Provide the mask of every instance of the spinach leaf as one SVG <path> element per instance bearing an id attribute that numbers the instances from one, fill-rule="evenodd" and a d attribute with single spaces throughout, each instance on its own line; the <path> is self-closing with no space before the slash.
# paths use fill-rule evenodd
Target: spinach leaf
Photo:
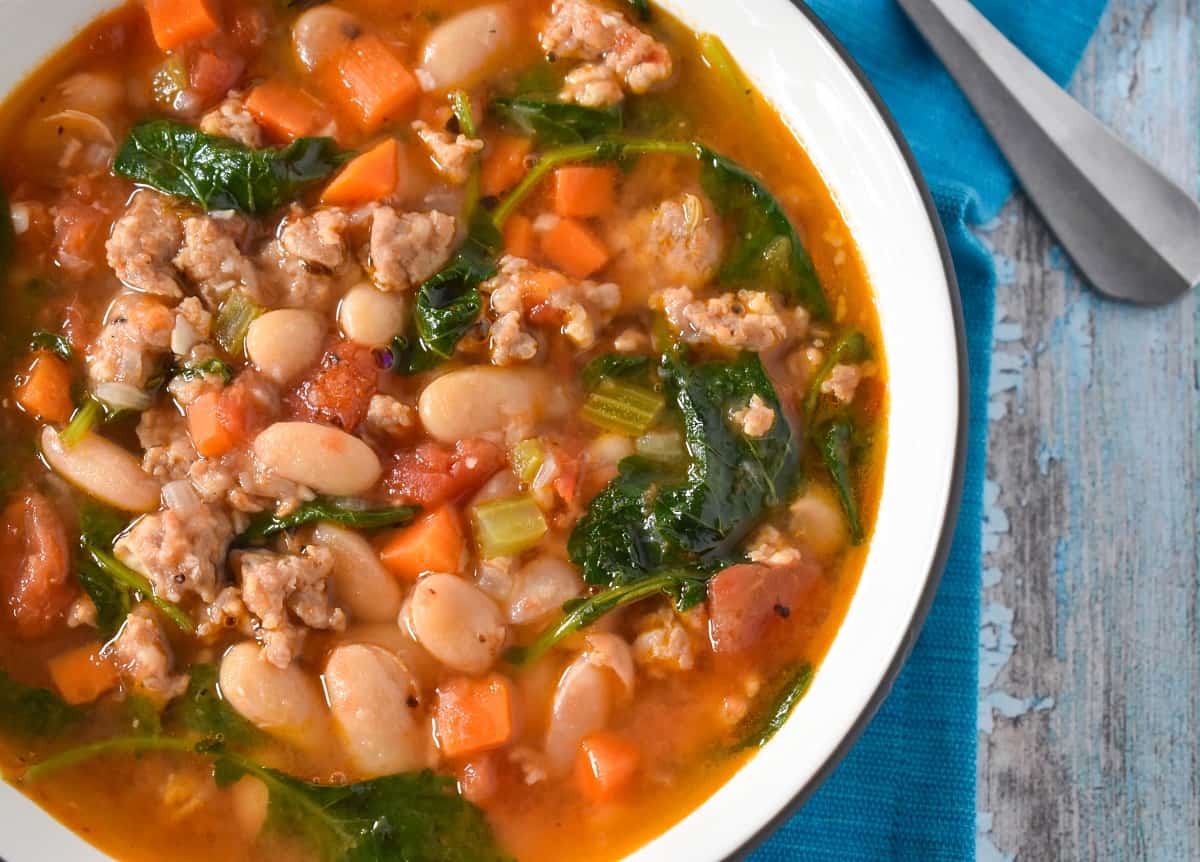
<path id="1" fill-rule="evenodd" d="M 808 691 L 814 675 L 812 666 L 808 662 L 786 669 L 772 685 L 764 706 L 744 718 L 735 729 L 735 735 L 738 740 L 734 747 L 735 751 L 764 746 L 786 722 L 796 705 Z"/>
<path id="2" fill-rule="evenodd" d="M 668 595 L 675 603 L 677 608 L 682 612 L 704 600 L 710 575 L 700 572 L 670 571 L 655 575 L 599 593 L 589 598 L 570 602 L 563 608 L 565 615 L 558 623 L 542 632 L 527 646 L 509 648 L 504 657 L 511 664 L 525 666 L 535 661 L 567 637 L 589 626 L 612 611 L 657 595 Z"/>
<path id="3" fill-rule="evenodd" d="M 131 731 L 136 735 L 147 737 L 156 736 L 162 733 L 162 723 L 158 708 L 153 700 L 143 695 L 134 693 L 126 695 L 124 711 L 128 719 Z"/>
<path id="4" fill-rule="evenodd" d="M 353 528 L 370 529 L 408 524 L 419 511 L 417 507 L 406 506 L 376 509 L 351 508 L 332 499 L 321 498 L 302 505 L 287 516 L 280 517 L 270 513 L 263 513 L 252 519 L 248 528 L 239 537 L 239 541 L 248 542 L 260 540 L 284 531 L 323 521 Z"/>
<path id="5" fill-rule="evenodd" d="M 262 733 L 220 697 L 217 687 L 217 669 L 211 664 L 198 664 L 191 667 L 188 687 L 184 695 L 171 703 L 166 712 L 166 718 L 201 736 L 220 741 L 229 746 L 250 746 L 262 740 Z"/>
<path id="6" fill-rule="evenodd" d="M 68 362 L 72 361 L 74 354 L 70 342 L 65 335 L 41 330 L 37 330 L 30 335 L 30 349 L 47 351 L 56 355 Z"/>
<path id="7" fill-rule="evenodd" d="M 870 346 L 864 334 L 857 330 L 850 330 L 840 336 L 829 351 L 827 358 L 814 376 L 805 399 L 804 406 L 805 417 L 811 418 L 815 413 L 821 397 L 821 386 L 828 378 L 833 368 L 840 363 L 857 363 L 867 360 L 870 355 Z"/>
<path id="8" fill-rule="evenodd" d="M 650 20 L 651 14 L 651 8 L 648 0 L 627 0 L 632 10 L 640 20 L 645 21 Z"/>
<path id="9" fill-rule="evenodd" d="M 606 108 L 593 108 L 529 96 L 508 97 L 492 101 L 492 108 L 503 120 L 535 138 L 540 147 L 552 147 L 584 143 L 606 135 L 618 133 L 622 127 L 622 110 L 619 105 Z"/>
<path id="10" fill-rule="evenodd" d="M 184 380 L 198 379 L 209 375 L 220 377 L 225 384 L 230 383 L 235 375 L 234 369 L 228 364 L 219 358 L 214 357 L 194 365 L 181 365 L 174 372 L 174 378 Z"/>
<path id="11" fill-rule="evenodd" d="M 486 213 L 480 212 L 474 216 L 467 239 L 445 268 L 422 284 L 418 292 L 414 313 L 413 332 L 395 366 L 399 372 L 412 374 L 429 369 L 451 357 L 459 340 L 475 325 L 483 308 L 479 286 L 497 273 L 495 258 L 503 242 L 499 231 Z"/>
<path id="12" fill-rule="evenodd" d="M 0 725 L 6 732 L 25 737 L 49 737 L 57 735 L 79 719 L 82 714 L 75 708 L 70 706 L 55 693 L 47 689 L 27 686 L 14 680 L 4 671 L 0 669 Z"/>
<path id="13" fill-rule="evenodd" d="M 301 138 L 280 149 L 253 149 L 233 140 L 206 134 L 194 128 L 170 120 L 152 120 L 136 124 L 117 153 L 113 167 L 114 173 L 166 193 L 192 200 L 207 210 L 232 210 L 253 214 L 266 214 L 293 200 L 308 186 L 327 177 L 346 161 L 348 155 L 339 153 L 335 142 L 329 138 Z"/>
<path id="14" fill-rule="evenodd" d="M 757 355 L 745 352 L 732 362 L 688 363 L 682 353 L 665 356 L 663 370 L 669 393 L 682 417 L 688 462 L 683 478 L 637 456 L 622 461 L 618 475 L 591 503 L 568 539 L 568 552 L 589 584 L 616 587 L 645 578 L 664 566 L 709 570 L 738 559 L 737 545 L 758 525 L 766 511 L 788 499 L 800 479 L 799 444 Z M 771 429 L 761 438 L 748 438 L 730 420 L 730 413 L 745 406 L 757 394 L 777 415 Z"/>
<path id="15" fill-rule="evenodd" d="M 804 306 L 814 318 L 827 319 L 830 311 L 813 264 L 789 218 L 776 198 L 747 169 L 701 145 L 697 145 L 701 163 L 701 186 L 720 214 L 731 227 L 732 240 L 720 274 L 721 280 L 731 282 L 752 282 L 757 289 L 777 290 L 790 302 Z"/>
<path id="16" fill-rule="evenodd" d="M 581 371 L 581 380 L 587 390 L 594 391 L 605 379 L 645 379 L 650 369 L 650 358 L 642 355 L 609 353 L 598 356 L 589 362 Z"/>
<path id="17" fill-rule="evenodd" d="M 133 591 L 119 584 L 90 559 L 86 558 L 80 561 L 77 570 L 77 577 L 82 587 L 96 608 L 96 623 L 98 632 L 102 639 L 109 640 L 117 634 L 137 600 Z"/>
<path id="18" fill-rule="evenodd" d="M 833 481 L 849 525 L 851 537 L 854 544 L 860 544 L 864 538 L 864 532 L 856 498 L 854 483 L 854 457 L 853 444 L 855 429 L 852 420 L 843 414 L 827 422 L 819 429 L 816 439 L 821 458 Z"/>

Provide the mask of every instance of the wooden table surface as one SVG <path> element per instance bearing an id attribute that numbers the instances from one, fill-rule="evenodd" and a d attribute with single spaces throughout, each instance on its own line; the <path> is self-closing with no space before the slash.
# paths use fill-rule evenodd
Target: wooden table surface
<path id="1" fill-rule="evenodd" d="M 1198 457 L 1200 453 L 1200 346 L 1195 295 L 1169 308 L 1146 311 L 1106 302 L 1090 292 L 1027 203 L 1018 197 L 983 234 L 997 255 L 999 278 L 990 406 L 990 439 L 980 660 L 978 858 L 984 862 L 1078 860 L 1189 862 L 1200 859 L 1200 602 L 1198 598 Z M 1200 196 L 1200 16 L 1196 0 L 1113 0 L 1070 88 L 1077 99 L 1184 187 Z"/>

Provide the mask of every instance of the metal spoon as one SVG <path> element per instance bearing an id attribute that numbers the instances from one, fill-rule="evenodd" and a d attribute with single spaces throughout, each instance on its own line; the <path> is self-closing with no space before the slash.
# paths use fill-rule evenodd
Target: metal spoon
<path id="1" fill-rule="evenodd" d="M 1169 303 L 1200 283 L 1200 205 L 1115 136 L 1051 80 L 966 0 L 897 0 L 958 83 L 1008 159 L 1025 190 L 1073 260 L 1098 291 L 1116 299 L 1147 305 Z"/>

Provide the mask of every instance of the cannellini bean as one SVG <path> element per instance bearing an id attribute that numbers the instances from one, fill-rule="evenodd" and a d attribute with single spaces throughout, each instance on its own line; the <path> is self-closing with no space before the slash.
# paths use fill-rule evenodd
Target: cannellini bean
<path id="1" fill-rule="evenodd" d="M 47 426 L 42 430 L 41 443 L 42 453 L 48 465 L 62 477 L 90 496 L 123 511 L 144 513 L 156 510 L 159 506 L 161 487 L 158 481 L 143 470 L 138 459 L 125 449 L 97 434 L 89 433 L 71 447 L 65 446 L 55 428 Z"/>
<path id="2" fill-rule="evenodd" d="M 246 775 L 237 781 L 230 789 L 234 817 L 241 828 L 244 835 L 251 839 L 257 838 L 267 820 L 269 801 L 269 791 L 265 784 L 257 777 Z"/>
<path id="3" fill-rule="evenodd" d="M 453 575 L 435 573 L 422 578 L 414 588 L 406 609 L 407 624 L 415 639 L 432 655 L 446 666 L 465 673 L 476 674 L 484 672 L 496 661 L 507 635 L 507 630 L 498 608 L 488 596 L 466 580 Z"/>
<path id="4" fill-rule="evenodd" d="M 278 422 L 261 432 L 253 443 L 255 456 L 265 465 L 273 469 L 282 477 L 306 486 L 320 493 L 338 496 L 353 496 L 366 492 L 379 480 L 382 470 L 378 457 L 365 442 L 343 431 L 331 427 L 305 422 Z"/>
<path id="5" fill-rule="evenodd" d="M 368 347 L 381 347 L 390 343 L 403 329 L 407 313 L 406 304 L 402 294 L 382 292 L 366 282 L 349 289 L 341 302 L 338 312 L 338 321 L 343 333 L 348 339 Z"/>
<path id="6" fill-rule="evenodd" d="M 368 623 L 350 626 L 338 639 L 340 644 L 359 643 L 376 645 L 397 656 L 422 685 L 425 681 L 434 679 L 441 671 L 440 665 L 415 639 L 405 626 L 400 625 L 397 617 L 386 623 Z"/>
<path id="7" fill-rule="evenodd" d="M 347 44 L 361 32 L 360 24 L 353 15 L 328 5 L 320 5 L 299 16 L 292 27 L 292 40 L 297 57 L 305 68 L 311 71 Z"/>
<path id="8" fill-rule="evenodd" d="M 281 669 L 263 659 L 258 645 L 249 640 L 232 646 L 223 656 L 219 673 L 220 693 L 236 711 L 262 730 L 306 750 L 318 751 L 328 745 L 328 712 L 317 681 L 295 665 Z"/>
<path id="9" fill-rule="evenodd" d="M 535 421 L 557 409 L 558 394 L 549 378 L 541 372 L 532 370 L 471 367 L 446 373 L 432 382 L 421 393 L 418 406 L 420 416 L 425 429 L 440 442 L 449 443 L 490 432 L 501 432 L 513 421 Z"/>
<path id="10" fill-rule="evenodd" d="M 805 493 L 790 506 L 792 531 L 802 543 L 820 557 L 832 556 L 845 548 L 848 542 L 848 528 L 841 508 L 833 491 L 825 486 L 812 484 Z"/>
<path id="11" fill-rule="evenodd" d="M 250 323 L 245 340 L 246 352 L 252 363 L 266 376 L 277 384 L 284 385 L 294 380 L 318 361 L 322 352 L 324 329 L 320 316 L 312 312 L 296 309 L 282 309 L 268 312 Z"/>
<path id="12" fill-rule="evenodd" d="M 599 632 L 586 635 L 585 639 L 586 647 L 582 655 L 594 666 L 610 670 L 621 684 L 627 697 L 632 695 L 636 677 L 634 660 L 631 648 L 628 643 L 616 634 Z"/>
<path id="13" fill-rule="evenodd" d="M 512 11 L 507 4 L 495 4 L 472 9 L 459 14 L 438 25 L 429 35 L 422 52 L 421 78 L 430 90 L 446 90 L 471 84 L 492 64 L 514 39 L 517 27 Z"/>
<path id="14" fill-rule="evenodd" d="M 374 777 L 417 769 L 429 765 L 432 738 L 425 734 L 414 714 L 418 690 L 413 676 L 397 657 L 377 646 L 353 644 L 335 648 L 327 663 L 324 678 L 331 711 L 345 749 L 356 770 L 364 777 Z"/>
<path id="15" fill-rule="evenodd" d="M 571 769 L 581 742 L 588 735 L 604 728 L 608 721 L 611 703 L 610 683 L 606 672 L 581 654 L 568 666 L 561 676 L 555 690 L 546 734 L 545 749 L 550 770 L 556 776 L 566 775 Z"/>
<path id="16" fill-rule="evenodd" d="M 617 464 L 626 457 L 633 455 L 635 450 L 634 442 L 628 437 L 615 434 L 604 434 L 594 439 L 589 445 L 587 451 L 588 464 L 605 466 Z"/>
<path id="17" fill-rule="evenodd" d="M 377 553 L 367 540 L 357 533 L 331 524 L 317 525 L 313 535 L 314 541 L 328 548 L 333 554 L 332 578 L 335 586 L 337 604 L 346 610 L 353 619 L 369 622 L 382 622 L 395 620 L 402 603 L 402 592 L 395 578 L 383 568 Z"/>
<path id="18" fill-rule="evenodd" d="M 514 624 L 524 624 L 536 622 L 559 610 L 564 603 L 581 594 L 583 587 L 582 581 L 574 567 L 564 560 L 553 557 L 539 557 L 529 563 L 515 575 L 513 588 L 507 601 L 507 612 L 509 621 Z"/>

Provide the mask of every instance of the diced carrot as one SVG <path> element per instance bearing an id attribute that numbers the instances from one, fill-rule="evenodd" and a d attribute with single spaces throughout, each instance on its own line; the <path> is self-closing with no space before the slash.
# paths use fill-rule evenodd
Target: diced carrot
<path id="1" fill-rule="evenodd" d="M 253 89 L 245 101 L 246 108 L 259 124 L 275 137 L 287 141 L 325 131 L 332 123 L 331 117 L 324 107 L 312 97 L 297 88 L 279 81 L 266 81 Z"/>
<path id="2" fill-rule="evenodd" d="M 393 575 L 406 580 L 414 580 L 426 572 L 456 573 L 461 569 L 466 544 L 459 515 L 455 506 L 447 504 L 422 517 L 410 526 L 397 530 L 385 541 L 381 551 L 381 562 Z"/>
<path id="3" fill-rule="evenodd" d="M 370 34 L 357 37 L 335 57 L 332 85 L 347 103 L 350 110 L 365 130 L 372 131 L 395 119 L 415 103 L 420 93 L 420 87 L 415 77 L 380 38 Z"/>
<path id="4" fill-rule="evenodd" d="M 513 734 L 512 687 L 508 679 L 497 673 L 479 681 L 464 677 L 457 678 L 438 688 L 434 717 L 435 734 L 441 753 L 448 758 L 464 757 L 503 746 L 509 741 Z"/>
<path id="5" fill-rule="evenodd" d="M 352 206 L 372 202 L 393 194 L 397 189 L 400 179 L 400 145 L 396 139 L 389 138 L 351 161 L 327 186 L 322 197 L 324 203 L 336 206 Z"/>
<path id="6" fill-rule="evenodd" d="M 554 200 L 555 210 L 560 216 L 584 218 L 602 216 L 610 213 L 615 205 L 616 168 L 609 166 L 568 165 L 557 169 L 554 176 Z"/>
<path id="7" fill-rule="evenodd" d="M 519 214 L 513 214 L 506 222 L 503 229 L 504 249 L 507 254 L 523 258 L 529 258 L 533 255 L 535 248 L 535 240 L 533 224 L 530 219 Z"/>
<path id="8" fill-rule="evenodd" d="M 603 731 L 588 736 L 583 740 L 577 757 L 575 773 L 577 785 L 586 799 L 597 804 L 612 801 L 628 787 L 637 769 L 640 756 L 637 748 L 613 732 Z"/>
<path id="9" fill-rule="evenodd" d="M 491 141 L 490 147 L 482 162 L 480 176 L 480 189 L 483 196 L 493 197 L 501 194 L 516 185 L 524 177 L 528 170 L 526 160 L 532 149 L 532 141 L 528 138 L 509 135 L 501 135 Z"/>
<path id="10" fill-rule="evenodd" d="M 237 440 L 236 430 L 227 426 L 224 420 L 220 393 L 208 392 L 195 399 L 187 408 L 186 414 L 189 432 L 197 452 L 204 457 L 218 457 L 227 453 L 233 448 Z"/>
<path id="11" fill-rule="evenodd" d="M 16 391 L 16 401 L 26 413 L 52 423 L 66 423 L 74 410 L 70 395 L 71 371 L 68 365 L 56 355 L 46 351 L 37 351 L 25 381 Z"/>
<path id="12" fill-rule="evenodd" d="M 90 703 L 115 686 L 119 680 L 118 670 L 111 660 L 101 655 L 101 643 L 95 642 L 61 653 L 48 661 L 47 666 L 53 682 L 62 697 L 68 704 L 75 705 Z"/>
<path id="13" fill-rule="evenodd" d="M 575 278 L 586 278 L 604 267 L 610 258 L 609 252 L 601 239 L 583 223 L 571 218 L 563 218 L 552 228 L 541 235 L 541 251 L 546 258 L 565 273 Z"/>
<path id="14" fill-rule="evenodd" d="M 220 26 L 209 5 L 208 0 L 144 0 L 155 42 L 162 51 L 169 51 L 189 41 L 210 35 L 218 30 Z"/>

